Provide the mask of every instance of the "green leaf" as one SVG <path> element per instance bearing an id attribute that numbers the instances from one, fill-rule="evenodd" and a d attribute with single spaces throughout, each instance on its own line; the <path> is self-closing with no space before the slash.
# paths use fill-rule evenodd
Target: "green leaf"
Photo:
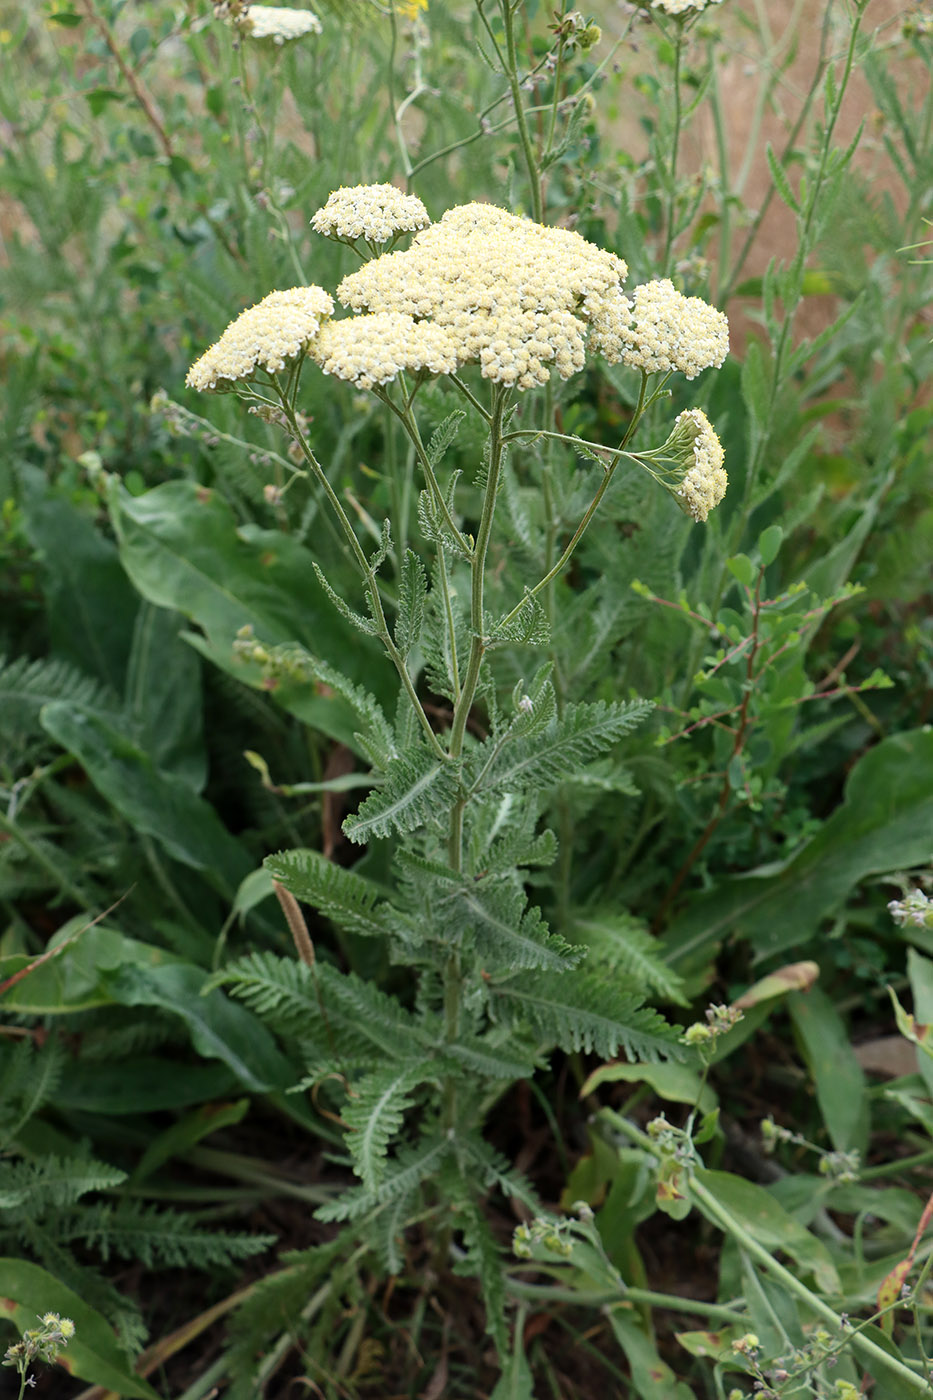
<path id="1" fill-rule="evenodd" d="M 384 785 L 364 800 L 357 812 L 343 823 L 343 831 L 352 842 L 362 844 L 374 838 L 384 838 L 396 832 L 403 834 L 423 825 L 434 823 L 451 804 L 457 787 L 458 769 L 456 765 L 437 758 L 425 748 L 411 749 L 393 759 L 386 770 Z"/>
<path id="2" fill-rule="evenodd" d="M 203 1103 L 234 1093 L 239 1081 L 227 1066 L 216 1063 L 185 1063 L 164 1056 L 126 1056 L 119 1061 L 98 1061 L 84 1058 L 71 1060 L 65 1066 L 60 1083 L 49 1099 L 60 1110 L 121 1117 L 129 1115 L 182 1110 L 190 1105 Z"/>
<path id="3" fill-rule="evenodd" d="M 264 1092 L 291 1087 L 298 1078 L 292 1066 L 278 1050 L 270 1034 L 248 1010 L 231 1002 L 217 989 L 204 992 L 207 975 L 199 968 L 178 962 L 161 967 L 145 968 L 137 965 L 123 968 L 113 975 L 109 984 L 115 999 L 126 1005 L 157 1005 L 186 1022 L 194 1047 L 207 1059 L 218 1059 L 229 1067 L 243 1087 L 253 1092 Z"/>
<path id="4" fill-rule="evenodd" d="M 786 173 L 776 157 L 772 146 L 769 141 L 766 145 L 766 157 L 775 187 L 781 199 L 795 213 L 800 213 L 800 206 L 791 189 Z"/>
<path id="5" fill-rule="evenodd" d="M 424 624 L 427 593 L 427 576 L 422 562 L 412 550 L 407 549 L 402 565 L 395 635 L 397 647 L 403 658 L 407 658 L 412 648 L 419 644 Z"/>
<path id="6" fill-rule="evenodd" d="M 717 1096 L 709 1084 L 703 1084 L 698 1074 L 686 1065 L 676 1063 L 643 1064 L 612 1063 L 598 1067 L 586 1080 L 580 1091 L 580 1097 L 585 1098 L 603 1084 L 618 1082 L 645 1083 L 660 1097 L 668 1101 L 698 1106 L 701 1112 L 708 1113 L 714 1110 L 717 1104 Z"/>
<path id="7" fill-rule="evenodd" d="M 818 1103 L 833 1146 L 838 1151 L 857 1150 L 864 1155 L 867 1147 L 869 1127 L 869 1108 L 865 1076 L 855 1057 L 844 1022 L 829 997 L 819 987 L 813 987 L 807 994 L 793 993 L 787 1002 L 798 1045 L 815 1083 Z"/>
<path id="8" fill-rule="evenodd" d="M 123 566 L 141 595 L 161 607 L 176 609 L 203 629 L 206 639 L 205 651 L 218 664 L 243 679 L 247 670 L 233 655 L 232 644 L 240 628 L 249 626 L 270 645 L 296 641 L 323 655 L 339 657 L 352 679 L 373 684 L 381 656 L 338 619 L 315 581 L 313 555 L 289 535 L 252 526 L 238 526 L 231 509 L 218 494 L 189 481 L 173 481 L 134 497 L 115 481 L 109 490 L 109 506 Z"/>
<path id="9" fill-rule="evenodd" d="M 389 929 L 378 908 L 382 902 L 380 889 L 353 871 L 337 865 L 316 851 L 300 848 L 265 857 L 264 868 L 269 874 L 299 899 L 306 902 L 321 912 L 338 927 L 354 934 L 370 937 L 384 937 Z"/>
<path id="10" fill-rule="evenodd" d="M 389 1146 L 400 1130 L 406 1113 L 413 1105 L 412 1090 L 426 1082 L 438 1082 L 423 1059 L 415 1063 L 396 1065 L 378 1070 L 353 1083 L 351 1100 L 342 1111 L 342 1118 L 349 1132 L 347 1142 L 356 1172 L 368 1190 L 375 1193 L 383 1180 Z"/>
<path id="11" fill-rule="evenodd" d="M 51 491 L 43 474 L 31 468 L 24 470 L 24 521 L 30 541 L 42 558 L 50 649 L 56 657 L 99 679 L 119 695 L 122 690 L 139 601 L 125 575 L 116 549 L 68 499 Z"/>
<path id="12" fill-rule="evenodd" d="M 45 706 L 40 714 L 44 729 L 65 749 L 78 759 L 96 788 L 113 805 L 134 830 L 155 837 L 172 857 L 205 873 L 221 890 L 232 893 L 253 866 L 243 847 L 222 825 L 214 807 L 195 793 L 183 778 L 156 770 L 150 755 L 102 716 L 90 714 L 68 702 L 54 702 Z"/>
<path id="13" fill-rule="evenodd" d="M 672 1030 L 658 1013 L 641 1005 L 641 998 L 620 992 L 598 974 L 581 974 L 568 978 L 559 973 L 538 972 L 502 985 L 491 984 L 488 993 L 493 1008 L 507 1010 L 509 1014 L 527 1020 L 540 1040 L 549 1046 L 558 1045 L 566 1051 L 594 1052 L 605 1058 L 614 1057 L 622 1047 L 630 1058 L 654 1061 L 661 1057 L 684 1058 Z"/>
<path id="14" fill-rule="evenodd" d="M 573 775 L 580 767 L 611 747 L 644 720 L 653 708 L 652 703 L 641 700 L 611 703 L 601 702 L 568 706 L 562 718 L 553 717 L 545 728 L 504 744 L 477 786 L 479 792 L 538 790 L 556 786 L 566 777 Z M 497 742 L 490 739 L 485 747 L 494 752 Z M 479 749 L 476 761 L 482 762 L 485 749 Z"/>
<path id="15" fill-rule="evenodd" d="M 201 663 L 195 652 L 181 638 L 182 615 L 144 602 L 137 613 L 126 681 L 126 715 L 145 737 L 145 747 L 157 769 L 176 775 L 196 792 L 203 790 L 207 775 L 207 755 L 204 743 Z"/>
<path id="16" fill-rule="evenodd" d="M 653 1342 L 631 1318 L 630 1313 L 624 1313 L 616 1306 L 607 1311 L 614 1336 L 625 1353 L 631 1372 L 632 1385 L 640 1400 L 693 1400 L 692 1394 L 686 1385 L 679 1381 L 669 1366 L 661 1359 Z"/>
<path id="17" fill-rule="evenodd" d="M 741 373 L 741 384 L 742 396 L 755 429 L 759 432 L 767 421 L 769 410 L 769 386 L 763 353 L 758 341 L 750 340 L 746 349 L 746 356 Z"/>
<path id="18" fill-rule="evenodd" d="M 758 575 L 758 571 L 752 561 L 747 555 L 741 553 L 725 560 L 728 571 L 741 583 L 748 588 L 753 588 Z"/>
<path id="19" fill-rule="evenodd" d="M 61 1356 L 59 1364 L 68 1373 L 132 1400 L 159 1400 L 157 1393 L 144 1379 L 128 1370 L 126 1360 L 106 1319 L 85 1303 L 83 1299 L 42 1268 L 18 1258 L 1 1258 L 2 1296 L 0 1300 L 0 1315 L 9 1317 L 20 1332 L 36 1325 L 36 1318 L 51 1310 L 71 1319 L 75 1325 L 75 1336 Z"/>
<path id="20" fill-rule="evenodd" d="M 864 877 L 925 864 L 929 858 L 933 813 L 933 732 L 918 728 L 884 739 L 863 757 L 849 775 L 843 802 L 823 824 L 817 835 L 789 860 L 737 878 L 721 880 L 715 890 L 695 896 L 662 939 L 678 968 L 704 963 L 711 949 L 728 936 L 751 944 L 758 960 L 814 939 L 822 919 L 836 910 Z"/>
<path id="21" fill-rule="evenodd" d="M 665 961 L 663 947 L 636 917 L 610 908 L 595 908 L 571 914 L 568 927 L 571 936 L 587 946 L 590 951 L 590 965 L 597 963 L 614 972 L 618 970 L 631 980 L 633 990 L 646 992 L 650 990 L 682 1007 L 688 1004 L 683 994 L 683 980 Z"/>
<path id="22" fill-rule="evenodd" d="M 180 1157 L 201 1140 L 222 1128 L 239 1124 L 247 1114 L 251 1103 L 247 1097 L 230 1102 L 206 1104 L 183 1116 L 155 1137 L 149 1144 L 133 1172 L 130 1184 L 136 1186 L 149 1177 L 161 1166 L 174 1157 Z"/>
<path id="23" fill-rule="evenodd" d="M 2 1005 L 26 1014 L 41 1015 L 67 1014 L 113 1004 L 113 998 L 106 985 L 106 975 L 123 965 L 135 963 L 151 966 L 171 960 L 173 956 L 162 949 L 127 937 L 116 930 L 102 925 L 89 925 L 84 916 L 75 916 L 53 934 L 41 959 L 18 954 L 0 960 L 0 983 L 31 964 L 34 969 L 2 993 Z"/>
<path id="24" fill-rule="evenodd" d="M 839 1296 L 842 1292 L 839 1278 L 826 1246 L 786 1211 L 766 1189 L 730 1173 L 697 1168 L 695 1174 L 697 1181 L 706 1188 L 747 1233 L 767 1249 L 780 1250 L 791 1256 L 805 1273 L 812 1275 L 820 1291 L 825 1295 Z M 711 1216 L 718 1228 L 724 1228 L 721 1220 Z M 703 1204 L 694 1196 L 694 1204 L 703 1211 Z"/>
<path id="25" fill-rule="evenodd" d="M 781 525 L 771 525 L 766 528 L 758 538 L 758 549 L 763 565 L 768 566 L 773 563 L 780 549 L 783 537 L 783 531 Z"/>
<path id="26" fill-rule="evenodd" d="M 566 972 L 579 964 L 584 951 L 570 946 L 563 938 L 550 932 L 537 908 L 527 908 L 524 890 L 515 883 L 490 882 L 466 885 L 450 897 L 443 914 L 445 929 L 465 937 L 472 936 L 486 970 L 492 972 L 514 970 L 518 968 L 543 968 Z"/>

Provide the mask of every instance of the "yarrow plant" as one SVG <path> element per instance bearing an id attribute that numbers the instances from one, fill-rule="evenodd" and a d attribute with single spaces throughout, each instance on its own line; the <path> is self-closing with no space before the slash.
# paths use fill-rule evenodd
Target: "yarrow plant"
<path id="1" fill-rule="evenodd" d="M 558 698 L 547 664 L 500 709 L 489 661 L 499 648 L 546 644 L 549 623 L 538 597 L 565 568 L 622 464 L 644 468 L 694 520 L 705 520 L 727 485 L 720 442 L 699 408 L 679 414 L 663 447 L 635 452 L 629 445 L 649 405 L 659 401 L 671 373 L 693 376 L 724 361 L 728 341 L 724 315 L 660 282 L 625 295 L 626 262 L 568 229 L 551 228 L 488 204 L 457 205 L 432 224 L 420 200 L 381 184 L 339 189 L 312 218 L 315 230 L 354 247 L 365 261 L 330 294 L 317 285 L 274 292 L 240 315 L 187 373 L 190 388 L 237 394 L 251 411 L 284 428 L 301 454 L 304 474 L 322 490 L 360 577 L 365 614 L 318 569 L 319 581 L 345 621 L 382 645 L 400 684 L 399 718 L 393 727 L 375 698 L 351 682 L 334 659 L 268 643 L 247 625 L 235 643 L 238 657 L 263 671 L 269 686 L 326 686 L 352 708 L 358 722 L 355 743 L 372 768 L 373 790 L 343 827 L 355 844 L 395 839 L 398 884 L 388 899 L 359 875 L 300 850 L 267 858 L 299 951 L 299 965 L 256 953 L 216 977 L 281 1030 L 289 985 L 303 998 L 302 1053 L 309 1058 L 308 1087 L 339 1084 L 347 1149 L 361 1185 L 318 1213 L 331 1220 L 382 1219 L 390 1267 L 398 1260 L 397 1232 L 419 1208 L 453 1202 L 468 1258 L 484 1280 L 496 1344 L 507 1353 L 501 1296 L 481 1261 L 495 1251 L 479 1208 L 483 1194 L 496 1184 L 528 1196 L 530 1188 L 505 1170 L 481 1139 L 487 1085 L 527 1072 L 535 1058 L 556 1046 L 640 1057 L 681 1056 L 676 1035 L 635 996 L 582 967 L 585 956 L 528 904 L 523 868 L 554 860 L 555 837 L 536 828 L 547 795 L 561 779 L 618 742 L 651 708 L 638 700 L 572 704 Z M 388 520 L 369 556 L 313 444 L 300 405 L 302 371 L 307 363 L 378 397 L 401 424 L 423 477 L 418 517 L 431 571 L 411 548 L 396 556 L 397 579 L 390 589 L 380 575 L 394 548 Z M 595 463 L 599 480 L 564 550 L 510 596 L 489 569 L 498 506 L 513 457 L 532 471 L 539 451 Z M 524 400 L 533 391 L 570 378 L 598 355 L 638 374 L 635 406 L 618 444 L 608 446 L 559 431 L 546 411 L 543 426 L 528 426 Z M 419 980 L 412 1011 L 316 958 L 295 897 L 309 902 L 345 930 L 381 938 Z M 467 414 L 486 436 L 485 449 L 470 491 L 444 463 Z M 462 402 L 427 438 L 415 413 L 421 388 L 438 379 Z M 408 248 L 377 252 L 403 234 L 414 234 Z M 442 1265 L 449 1245 L 449 1225 L 437 1241 Z"/>

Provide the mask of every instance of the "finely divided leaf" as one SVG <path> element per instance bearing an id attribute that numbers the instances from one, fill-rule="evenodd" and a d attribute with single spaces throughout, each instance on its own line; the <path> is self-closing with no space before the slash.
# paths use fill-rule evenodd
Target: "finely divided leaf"
<path id="1" fill-rule="evenodd" d="M 403 658 L 420 642 L 424 622 L 427 593 L 427 579 L 424 566 L 416 554 L 408 548 L 405 554 L 401 572 L 401 578 L 396 626 L 396 643 Z"/>
<path id="2" fill-rule="evenodd" d="M 263 863 L 272 876 L 294 895 L 320 911 L 338 927 L 353 934 L 374 937 L 384 936 L 388 930 L 381 908 L 383 902 L 377 887 L 354 872 L 331 862 L 318 852 L 308 849 L 296 849 L 268 856 Z"/>
<path id="3" fill-rule="evenodd" d="M 521 887 L 511 882 L 490 882 L 468 884 L 451 898 L 445 910 L 445 923 L 453 930 L 472 937 L 488 971 L 506 971 L 518 968 L 546 968 L 556 972 L 567 971 L 578 965 L 584 950 L 574 948 L 558 935 L 550 932 L 537 908 L 525 908 L 525 896 Z"/>
<path id="4" fill-rule="evenodd" d="M 376 1192 L 383 1180 L 389 1146 L 400 1130 L 406 1112 L 413 1104 L 412 1091 L 419 1085 L 433 1079 L 430 1066 L 422 1057 L 416 1062 L 380 1069 L 353 1084 L 351 1100 L 341 1113 L 345 1124 L 350 1131 L 346 1141 L 352 1156 L 355 1170 L 367 1190 Z"/>
<path id="5" fill-rule="evenodd" d="M 362 803 L 357 813 L 344 821 L 343 830 L 350 840 L 362 844 L 374 838 L 387 837 L 394 832 L 405 834 L 422 825 L 431 824 L 453 799 L 458 779 L 458 767 L 436 757 L 426 749 L 413 749 L 399 755 L 386 770 L 384 784 Z"/>
<path id="6" fill-rule="evenodd" d="M 493 761 L 478 787 L 483 793 L 504 789 L 541 789 L 553 787 L 610 747 L 645 719 L 653 707 L 651 702 L 640 701 L 582 704 L 568 707 L 561 719 L 554 718 L 545 731 L 506 743 Z"/>
<path id="7" fill-rule="evenodd" d="M 683 1058 L 675 1032 L 658 1013 L 641 1005 L 641 998 L 620 992 L 598 974 L 578 975 L 574 979 L 543 971 L 507 984 L 490 986 L 489 995 L 492 1006 L 517 1018 L 525 1018 L 542 1041 L 569 1051 L 583 1051 L 611 1059 L 622 1048 L 630 1058 L 655 1061 L 662 1057 Z"/>

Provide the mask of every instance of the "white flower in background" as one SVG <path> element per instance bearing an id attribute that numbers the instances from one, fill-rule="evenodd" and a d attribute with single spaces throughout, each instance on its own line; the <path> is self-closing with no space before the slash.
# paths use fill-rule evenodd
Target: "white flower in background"
<path id="1" fill-rule="evenodd" d="M 331 194 L 323 208 L 317 211 L 311 220 L 311 226 L 322 235 L 352 242 L 360 238 L 376 243 L 386 243 L 402 232 L 416 232 L 427 227 L 431 222 L 424 205 L 416 196 L 405 194 L 390 183 L 339 188 Z"/>
<path id="2" fill-rule="evenodd" d="M 319 17 L 309 10 L 274 6 L 250 4 L 234 21 L 237 28 L 245 35 L 255 39 L 270 39 L 279 46 L 290 40 L 297 39 L 309 33 L 322 33 L 322 26 Z"/>
<path id="3" fill-rule="evenodd" d="M 631 298 L 615 298 L 610 324 L 605 315 L 600 326 L 599 346 L 609 363 L 620 361 L 649 373 L 679 371 L 691 380 L 708 367 L 720 367 L 729 351 L 729 331 L 727 316 L 698 297 L 686 297 L 676 290 L 669 279 L 661 279 L 637 286 Z"/>
<path id="4" fill-rule="evenodd" d="M 187 386 L 202 391 L 229 388 L 234 382 L 248 380 L 260 369 L 272 373 L 280 372 L 288 361 L 306 350 L 318 333 L 322 322 L 333 313 L 333 299 L 321 288 L 313 285 L 272 292 L 254 306 L 244 311 L 229 325 L 220 338 L 189 369 L 186 379 Z"/>
<path id="5" fill-rule="evenodd" d="M 709 5 L 721 3 L 721 0 L 651 0 L 651 8 L 659 9 L 673 17 L 677 17 L 693 12 L 698 13 L 703 11 Z"/>

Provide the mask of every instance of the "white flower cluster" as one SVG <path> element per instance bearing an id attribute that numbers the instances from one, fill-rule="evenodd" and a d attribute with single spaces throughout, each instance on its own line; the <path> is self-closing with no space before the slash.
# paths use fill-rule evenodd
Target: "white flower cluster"
<path id="1" fill-rule="evenodd" d="M 317 15 L 308 10 L 285 7 L 251 4 L 237 21 L 237 26 L 242 33 L 254 39 L 272 39 L 275 44 L 281 46 L 287 41 L 301 37 L 308 33 L 322 33 L 322 25 Z"/>
<path id="2" fill-rule="evenodd" d="M 274 374 L 283 369 L 287 360 L 297 357 L 316 337 L 323 320 L 332 314 L 335 305 L 329 294 L 321 288 L 313 285 L 272 292 L 255 305 L 241 313 L 227 328 L 221 337 L 189 369 L 186 379 L 187 386 L 202 391 L 229 387 L 233 382 L 249 380 L 259 368 Z"/>
<path id="3" fill-rule="evenodd" d="M 599 347 L 610 363 L 620 361 L 649 373 L 679 371 L 691 380 L 707 367 L 720 367 L 729 351 L 729 326 L 724 314 L 697 297 L 686 297 L 676 290 L 669 278 L 645 283 L 636 288 L 631 299 L 621 296 L 613 307 L 613 324 L 600 337 Z"/>
<path id="4" fill-rule="evenodd" d="M 676 492 L 683 509 L 696 521 L 705 523 L 710 512 L 724 497 L 729 479 L 723 465 L 724 453 L 720 440 L 702 410 L 690 409 L 681 413 L 674 422 L 674 435 L 689 433 L 693 436 L 692 450 L 693 462 Z"/>
<path id="5" fill-rule="evenodd" d="M 901 901 L 891 901 L 888 905 L 888 910 L 896 925 L 903 927 L 933 928 L 933 901 L 919 889 L 913 889 Z"/>
<path id="6" fill-rule="evenodd" d="M 349 241 L 363 238 L 375 243 L 385 243 L 401 232 L 414 232 L 427 228 L 431 221 L 421 200 L 414 196 L 405 194 L 394 186 L 387 184 L 341 187 L 330 195 L 324 207 L 316 212 L 310 224 L 320 234 Z"/>
<path id="7" fill-rule="evenodd" d="M 570 231 L 542 226 L 488 204 L 475 203 L 450 209 L 438 223 L 418 233 L 409 249 L 383 255 L 345 278 L 338 289 L 338 298 L 354 310 L 398 313 L 432 323 L 446 332 L 459 364 L 478 362 L 485 378 L 524 390 L 546 382 L 553 366 L 564 379 L 583 367 L 587 328 L 600 329 L 628 271 L 624 261 Z"/>
<path id="8" fill-rule="evenodd" d="M 384 384 L 395 378 L 401 370 L 427 370 L 433 374 L 453 373 L 457 365 L 456 347 L 448 333 L 441 327 L 429 321 L 416 322 L 409 314 L 396 312 L 378 312 L 329 322 L 323 327 L 310 353 L 324 372 L 355 383 L 366 390 Z"/>
<path id="9" fill-rule="evenodd" d="M 700 13 L 709 5 L 721 3 L 721 0 L 651 0 L 652 8 L 662 10 L 673 18 L 692 12 Z"/>

